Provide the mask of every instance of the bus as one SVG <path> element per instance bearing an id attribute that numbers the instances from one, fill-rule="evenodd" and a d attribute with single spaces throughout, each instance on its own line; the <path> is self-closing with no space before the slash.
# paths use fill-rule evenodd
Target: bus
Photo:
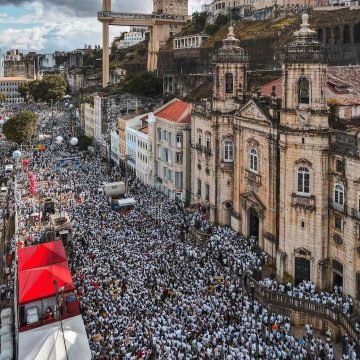
<path id="1" fill-rule="evenodd" d="M 118 211 L 121 213 L 127 213 L 134 209 L 134 208 L 136 204 L 136 200 L 133 198 L 125 198 L 127 199 L 122 199 L 118 200 Z"/>

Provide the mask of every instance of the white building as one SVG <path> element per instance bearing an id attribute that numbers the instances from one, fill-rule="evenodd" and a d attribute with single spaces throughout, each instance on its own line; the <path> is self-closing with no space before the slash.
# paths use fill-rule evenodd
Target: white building
<path id="1" fill-rule="evenodd" d="M 144 41 L 145 41 L 146 37 L 145 32 L 129 32 L 124 34 L 124 39 L 119 41 L 116 43 L 118 48 L 118 49 L 122 49 L 130 47 L 138 44 Z"/>
<path id="2" fill-rule="evenodd" d="M 94 120 L 95 112 L 93 104 L 85 103 L 84 110 L 84 127 L 85 135 L 89 137 L 94 138 Z"/>
<path id="3" fill-rule="evenodd" d="M 97 95 L 94 98 L 94 137 L 97 141 L 101 142 L 102 138 L 102 100 L 101 96 Z"/>
<path id="4" fill-rule="evenodd" d="M 175 49 L 194 48 L 198 48 L 202 47 L 203 43 L 207 41 L 208 40 L 210 36 L 205 34 L 195 34 L 193 35 L 189 35 L 185 36 L 175 37 L 173 41 L 173 48 Z"/>
<path id="5" fill-rule="evenodd" d="M 148 134 L 148 126 L 144 126 L 146 127 L 140 128 L 137 132 L 137 154 L 136 171 L 136 175 L 144 184 L 148 185 L 152 185 L 152 177 L 151 175 L 152 167 L 150 163 L 150 150 Z"/>
<path id="6" fill-rule="evenodd" d="M 120 162 L 119 142 L 119 134 L 118 130 L 112 130 L 111 133 L 111 138 L 110 157 L 111 159 L 114 163 L 119 164 Z"/>
<path id="7" fill-rule="evenodd" d="M 126 141 L 126 150 L 127 166 L 134 172 L 136 172 L 137 149 L 137 130 L 133 128 L 127 127 L 126 129 L 125 127 Z"/>
<path id="8" fill-rule="evenodd" d="M 3 78 L 5 75 L 5 58 L 1 51 L 1 48 L 0 51 L 0 78 Z"/>
<path id="9" fill-rule="evenodd" d="M 22 60 L 22 54 L 20 54 L 18 49 L 15 49 L 7 51 L 5 58 L 5 61 L 12 61 L 17 62 Z"/>
<path id="10" fill-rule="evenodd" d="M 19 94 L 18 90 L 19 86 L 23 84 L 28 82 L 28 79 L 27 79 L 23 77 L 1 77 L 0 80 L 0 92 L 5 94 L 6 98 L 6 102 L 11 103 L 19 103 L 24 102 L 24 98 Z"/>

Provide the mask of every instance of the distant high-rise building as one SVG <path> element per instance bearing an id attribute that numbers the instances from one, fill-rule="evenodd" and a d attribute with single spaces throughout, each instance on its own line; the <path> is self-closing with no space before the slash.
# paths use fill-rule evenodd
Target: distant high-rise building
<path id="1" fill-rule="evenodd" d="M 188 0 L 176 0 L 178 1 L 170 0 L 155 0 L 153 1 L 154 5 L 154 13 L 163 14 L 185 15 L 188 15 Z"/>

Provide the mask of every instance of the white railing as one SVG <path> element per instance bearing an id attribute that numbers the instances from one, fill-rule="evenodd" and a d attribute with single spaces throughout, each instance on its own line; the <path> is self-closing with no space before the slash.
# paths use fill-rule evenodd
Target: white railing
<path id="1" fill-rule="evenodd" d="M 107 11 L 100 11 L 102 12 L 98 12 L 98 18 L 117 18 L 133 20 L 152 19 L 164 20 L 179 21 L 187 21 L 189 18 L 189 16 L 185 15 L 159 14 L 150 14 L 130 13 L 126 13 Z"/>

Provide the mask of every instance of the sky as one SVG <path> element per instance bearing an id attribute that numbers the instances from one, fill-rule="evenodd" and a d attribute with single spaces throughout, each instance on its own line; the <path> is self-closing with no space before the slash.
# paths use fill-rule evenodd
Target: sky
<path id="1" fill-rule="evenodd" d="M 101 45 L 101 23 L 97 21 L 97 13 L 101 8 L 101 0 L 0 0 L 0 48 L 4 51 L 11 49 L 18 49 L 25 53 L 32 51 L 44 54 L 56 51 L 67 51 L 81 48 L 85 45 Z M 112 0 L 113 11 L 146 13 L 152 11 L 152 0 Z M 189 0 L 189 13 L 200 10 L 203 0 Z M 111 26 L 111 38 L 128 29 L 121 27 Z"/>

